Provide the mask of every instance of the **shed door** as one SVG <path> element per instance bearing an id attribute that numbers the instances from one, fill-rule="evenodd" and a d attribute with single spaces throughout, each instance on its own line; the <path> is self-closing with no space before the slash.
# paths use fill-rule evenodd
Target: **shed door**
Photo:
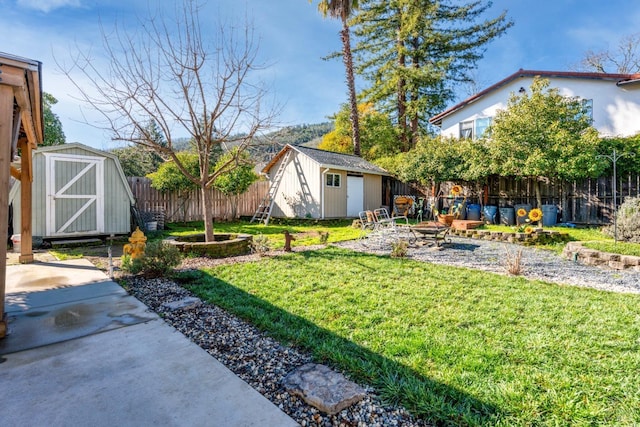
<path id="1" fill-rule="evenodd" d="M 358 217 L 359 212 L 363 210 L 364 202 L 364 178 L 357 176 L 347 176 L 347 217 Z"/>
<path id="2" fill-rule="evenodd" d="M 72 155 L 45 153 L 46 161 L 46 192 L 47 196 L 46 227 L 47 236 L 61 236 L 77 234 L 96 234 L 104 232 L 104 210 L 103 206 L 104 184 L 103 168 L 104 164 L 104 158 Z"/>

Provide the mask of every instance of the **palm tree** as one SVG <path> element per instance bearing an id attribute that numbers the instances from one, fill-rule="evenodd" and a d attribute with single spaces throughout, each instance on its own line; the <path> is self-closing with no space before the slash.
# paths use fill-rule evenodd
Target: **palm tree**
<path id="1" fill-rule="evenodd" d="M 358 113 L 353 65 L 350 38 L 350 29 L 348 23 L 349 18 L 358 7 L 358 0 L 320 0 L 318 10 L 326 17 L 327 15 L 334 18 L 339 18 L 342 22 L 342 29 L 340 32 L 341 39 L 343 46 L 343 60 L 345 67 L 350 104 L 351 111 L 350 115 L 352 130 L 352 135 L 354 154 L 360 157 L 360 137 Z"/>

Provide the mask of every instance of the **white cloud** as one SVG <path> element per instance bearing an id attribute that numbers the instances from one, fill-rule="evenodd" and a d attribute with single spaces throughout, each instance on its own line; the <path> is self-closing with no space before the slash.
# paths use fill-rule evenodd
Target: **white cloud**
<path id="1" fill-rule="evenodd" d="M 72 7 L 76 8 L 81 7 L 81 0 L 17 0 L 17 4 L 22 7 L 27 8 L 38 10 L 47 13 L 53 10 L 65 7 Z"/>

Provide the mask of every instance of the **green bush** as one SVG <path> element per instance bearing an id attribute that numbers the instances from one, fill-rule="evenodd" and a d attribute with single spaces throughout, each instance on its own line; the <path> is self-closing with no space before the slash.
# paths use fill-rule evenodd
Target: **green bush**
<path id="1" fill-rule="evenodd" d="M 265 254 L 271 250 L 271 244 L 268 237 L 260 233 L 253 237 L 251 244 L 251 251 L 260 255 L 261 256 Z"/>
<path id="2" fill-rule="evenodd" d="M 402 239 L 392 242 L 392 248 L 390 256 L 393 258 L 404 258 L 407 256 L 408 250 L 408 243 L 405 239 Z"/>
<path id="3" fill-rule="evenodd" d="M 179 265 L 182 257 L 178 249 L 173 245 L 160 241 L 155 241 L 147 244 L 144 255 L 133 260 L 129 255 L 124 255 L 122 261 L 122 269 L 132 274 L 141 274 L 147 277 L 157 277 L 170 275 L 175 267 Z"/>
<path id="4" fill-rule="evenodd" d="M 627 197 L 616 213 L 617 231 L 617 236 L 619 240 L 637 243 L 640 243 L 640 198 L 634 197 Z M 604 232 L 610 236 L 614 236 L 614 226 L 612 225 L 605 228 Z"/>

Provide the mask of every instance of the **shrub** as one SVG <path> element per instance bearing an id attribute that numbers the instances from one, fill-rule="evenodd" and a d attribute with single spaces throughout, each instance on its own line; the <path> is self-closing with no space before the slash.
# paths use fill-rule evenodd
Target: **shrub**
<path id="1" fill-rule="evenodd" d="M 402 239 L 392 242 L 392 248 L 390 256 L 393 258 L 404 258 L 407 256 L 408 250 L 408 243 L 405 239 Z"/>
<path id="2" fill-rule="evenodd" d="M 141 274 L 147 277 L 157 277 L 170 275 L 173 269 L 179 265 L 181 261 L 181 255 L 178 249 L 174 246 L 161 241 L 155 241 L 147 244 L 144 255 L 133 260 L 129 255 L 124 255 L 122 259 L 122 269 L 132 274 Z"/>
<path id="3" fill-rule="evenodd" d="M 619 240 L 631 242 L 640 243 L 640 198 L 636 197 L 627 197 L 616 213 L 617 231 L 617 236 Z M 610 236 L 614 236 L 614 225 L 606 226 L 603 231 Z"/>
<path id="4" fill-rule="evenodd" d="M 261 256 L 265 254 L 271 250 L 271 245 L 268 237 L 260 233 L 254 236 L 251 243 L 251 251 Z"/>
<path id="5" fill-rule="evenodd" d="M 505 244 L 505 259 L 506 269 L 509 274 L 516 276 L 522 274 L 522 257 L 523 249 L 521 248 L 516 249 L 514 252 L 511 252 Z"/>

